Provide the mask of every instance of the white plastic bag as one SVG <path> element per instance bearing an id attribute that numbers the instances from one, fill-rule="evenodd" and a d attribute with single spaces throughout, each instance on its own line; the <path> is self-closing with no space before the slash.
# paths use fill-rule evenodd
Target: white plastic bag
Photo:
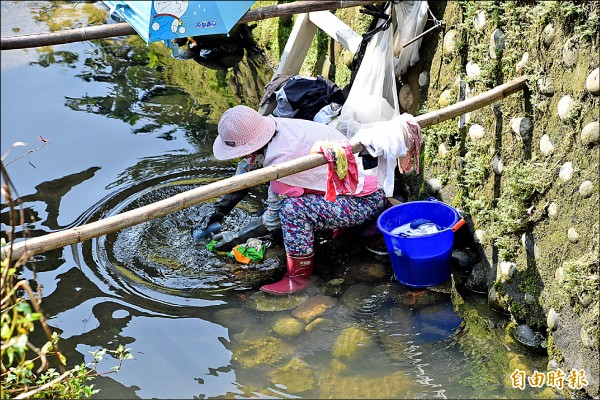
<path id="1" fill-rule="evenodd" d="M 402 45 L 421 33 L 426 22 L 428 6 L 426 1 L 404 1 L 393 5 L 398 28 L 395 35 L 392 26 L 373 35 L 367 46 L 361 63 L 338 121 L 337 128 L 353 142 L 362 142 L 372 156 L 378 157 L 377 177 L 380 185 L 388 197 L 393 195 L 394 185 L 394 174 L 398 159 L 411 151 L 405 144 L 404 131 L 408 129 L 408 121 L 413 117 L 406 114 L 401 116 L 396 85 L 396 71 L 404 71 L 419 60 L 418 52 L 421 38 L 403 49 Z M 394 42 L 399 43 L 398 58 L 394 57 Z M 392 11 L 391 4 L 386 11 L 389 16 Z M 380 19 L 379 26 L 385 22 Z"/>
<path id="2" fill-rule="evenodd" d="M 395 12 L 397 27 L 394 37 L 394 56 L 395 72 L 396 76 L 401 76 L 407 71 L 408 67 L 416 64 L 419 60 L 419 49 L 422 41 L 422 37 L 405 47 L 402 46 L 407 43 L 423 32 L 427 19 L 428 9 L 429 9 L 427 1 L 403 1 L 395 5 Z"/>
<path id="3" fill-rule="evenodd" d="M 394 71 L 393 44 L 393 29 L 389 28 L 373 35 L 368 44 L 350 91 L 339 118 L 337 127 L 347 138 L 352 138 L 357 131 L 366 124 L 379 121 L 387 121 L 400 114 L 396 86 L 396 81 Z M 386 12 L 391 12 L 391 6 Z M 385 23 L 380 19 L 379 24 Z"/>

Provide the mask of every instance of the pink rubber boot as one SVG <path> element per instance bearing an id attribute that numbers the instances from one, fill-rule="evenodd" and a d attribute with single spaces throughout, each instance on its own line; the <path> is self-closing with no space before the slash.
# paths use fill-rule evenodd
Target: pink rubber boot
<path id="1" fill-rule="evenodd" d="M 271 284 L 262 286 L 260 289 L 261 291 L 275 295 L 286 295 L 303 291 L 308 284 L 310 276 L 312 275 L 314 264 L 314 254 L 309 255 L 294 257 L 287 255 L 287 272 L 281 281 Z"/>

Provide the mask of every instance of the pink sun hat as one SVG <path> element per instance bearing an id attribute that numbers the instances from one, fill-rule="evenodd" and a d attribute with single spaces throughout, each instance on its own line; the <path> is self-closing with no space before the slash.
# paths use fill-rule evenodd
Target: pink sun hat
<path id="1" fill-rule="evenodd" d="M 227 160 L 244 156 L 252 153 L 260 149 L 268 143 L 275 133 L 276 127 L 276 122 L 272 116 L 262 116 L 255 110 L 249 107 L 242 105 L 238 105 L 224 112 L 218 124 L 218 135 L 213 145 L 213 152 L 216 158 L 220 160 Z"/>

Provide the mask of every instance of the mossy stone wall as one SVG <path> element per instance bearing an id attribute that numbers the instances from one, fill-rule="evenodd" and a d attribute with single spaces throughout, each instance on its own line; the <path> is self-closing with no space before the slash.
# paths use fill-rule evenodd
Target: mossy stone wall
<path id="1" fill-rule="evenodd" d="M 432 56 L 410 74 L 429 73 L 430 79 L 427 94 L 421 101 L 421 112 L 458 101 L 461 95 L 471 97 L 524 74 L 528 74 L 528 88 L 497 103 L 466 115 L 462 128 L 457 121 L 426 130 L 424 184 L 414 187 L 412 195 L 419 196 L 431 186 L 425 183 L 437 178 L 444 186 L 435 194 L 466 212 L 474 239 L 486 261 L 491 306 L 510 313 L 518 323 L 525 323 L 548 336 L 551 365 L 557 362 L 564 370 L 585 369 L 589 385 L 585 390 L 592 396 L 598 396 L 598 290 L 599 212 L 598 171 L 599 159 L 598 132 L 599 108 L 598 77 L 598 4 L 566 2 L 446 2 L 438 17 L 446 22 L 445 31 L 441 33 Z"/>

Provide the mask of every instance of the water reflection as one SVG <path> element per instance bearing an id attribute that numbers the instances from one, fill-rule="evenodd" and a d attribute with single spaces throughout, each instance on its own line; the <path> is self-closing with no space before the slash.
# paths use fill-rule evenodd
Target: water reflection
<path id="1" fill-rule="evenodd" d="M 19 197 L 18 201 L 23 204 L 38 202 L 45 206 L 46 216 L 43 220 L 38 215 L 36 219 L 32 214 L 31 221 L 42 221 L 40 225 L 47 226 L 52 231 L 67 228 L 75 225 L 81 221 L 76 221 L 66 226 L 62 226 L 58 223 L 58 219 L 61 202 L 64 196 L 76 186 L 87 180 L 91 179 L 101 167 L 92 167 L 84 171 L 65 176 L 55 180 L 43 182 L 35 187 L 36 193 Z M 38 213 L 32 208 L 27 208 L 33 213 Z"/>
<path id="2" fill-rule="evenodd" d="M 63 64 L 71 68 L 75 68 L 74 63 L 79 60 L 79 55 L 76 53 L 65 51 L 41 50 L 38 61 L 33 61 L 29 63 L 32 65 L 38 65 L 42 67 L 46 68 L 53 64 Z"/>

